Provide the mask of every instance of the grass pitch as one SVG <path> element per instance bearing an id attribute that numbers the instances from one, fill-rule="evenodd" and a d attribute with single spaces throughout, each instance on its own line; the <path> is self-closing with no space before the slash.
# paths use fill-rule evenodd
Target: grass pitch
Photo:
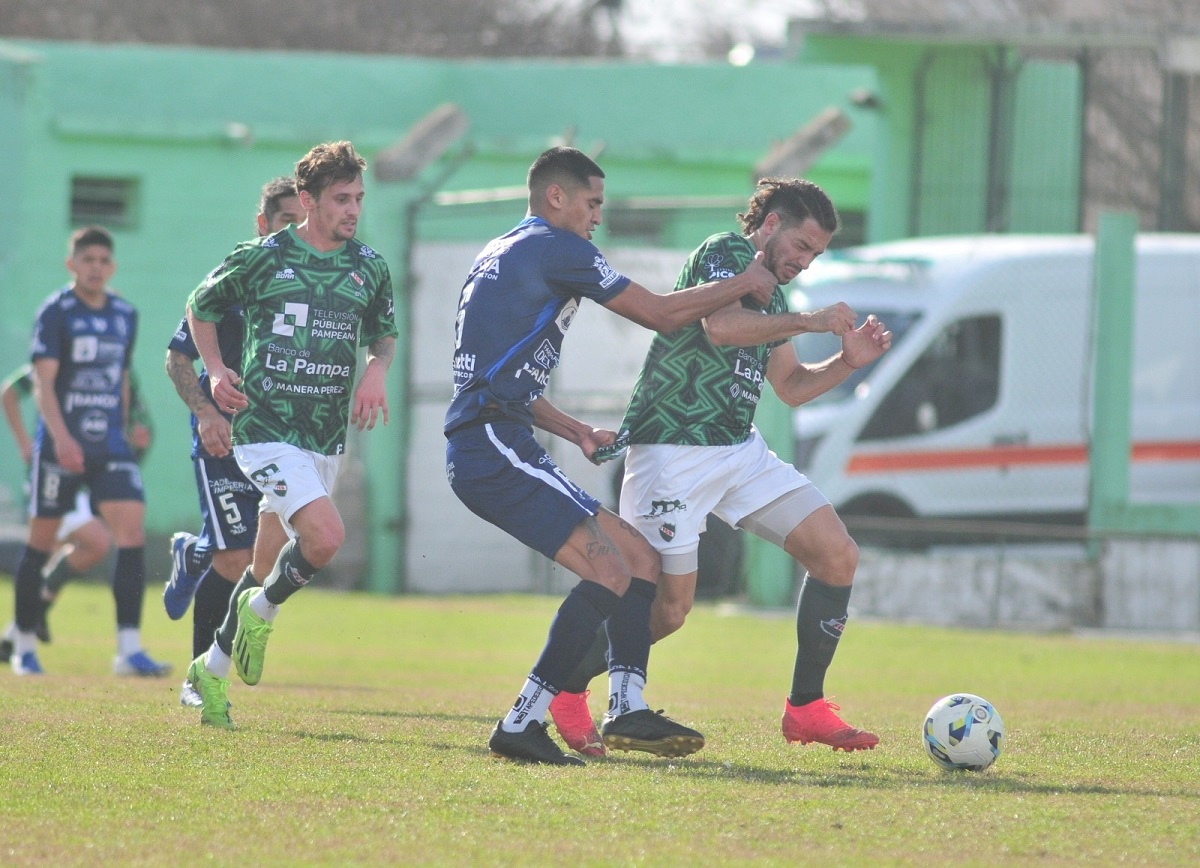
<path id="1" fill-rule="evenodd" d="M 148 652 L 177 665 L 169 680 L 120 680 L 112 675 L 112 597 L 98 585 L 73 585 L 50 614 L 54 643 L 38 649 L 47 676 L 22 679 L 0 672 L 0 864 L 324 864 L 585 865 L 1138 863 L 1181 866 L 1200 862 L 1200 652 L 1196 644 L 927 628 L 851 620 L 826 686 L 847 719 L 882 736 L 877 750 L 846 755 L 818 746 L 785 745 L 778 728 L 796 642 L 791 615 L 759 616 L 700 605 L 683 630 L 654 649 L 647 695 L 653 705 L 706 733 L 708 747 L 681 761 L 620 752 L 577 769 L 533 767 L 492 760 L 485 743 L 541 647 L 557 598 L 515 596 L 383 598 L 308 589 L 286 604 L 271 640 L 262 685 L 232 687 L 234 733 L 199 727 L 198 712 L 176 704 L 190 652 L 190 618 L 170 623 L 148 587 L 143 632 Z M 925 711 L 937 698 L 954 691 L 976 692 L 996 704 L 1006 724 L 1005 753 L 981 774 L 942 772 L 925 756 L 919 734 Z M 591 708 L 603 713 L 605 683 L 597 679 Z M 11 582 L 0 582 L 1 612 L 10 613 Z"/>

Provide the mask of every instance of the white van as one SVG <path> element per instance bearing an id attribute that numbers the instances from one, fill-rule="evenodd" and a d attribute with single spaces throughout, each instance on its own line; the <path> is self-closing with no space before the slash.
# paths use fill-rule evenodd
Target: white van
<path id="1" fill-rule="evenodd" d="M 796 410 L 797 463 L 844 515 L 1000 520 L 1081 525 L 1087 512 L 1091 378 L 1093 239 L 1088 236 L 987 236 L 916 239 L 829 252 L 803 274 L 790 299 L 793 310 L 811 310 L 844 300 L 861 316 L 875 312 L 894 332 L 893 348 L 876 363 L 854 374 L 841 387 Z M 1200 235 L 1140 235 L 1137 239 L 1130 497 L 1137 503 L 1198 503 L 1200 492 Z M 802 335 L 795 340 L 802 361 L 816 361 L 837 352 L 837 339 L 829 335 Z"/>

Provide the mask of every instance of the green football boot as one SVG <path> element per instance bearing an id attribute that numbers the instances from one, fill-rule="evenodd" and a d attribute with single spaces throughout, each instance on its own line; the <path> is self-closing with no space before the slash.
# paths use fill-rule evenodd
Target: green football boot
<path id="1" fill-rule="evenodd" d="M 234 725 L 229 713 L 229 703 L 227 697 L 229 681 L 208 671 L 205 665 L 204 654 L 192 661 L 187 675 L 188 681 L 200 695 L 202 701 L 201 710 L 201 724 L 224 729 L 232 729 Z"/>
<path id="2" fill-rule="evenodd" d="M 263 592 L 261 588 L 248 588 L 239 596 L 237 605 L 238 625 L 232 646 L 235 669 L 242 681 L 248 685 L 256 685 L 261 680 L 265 657 L 266 645 L 273 626 L 255 613 L 250 606 L 252 596 Z"/>

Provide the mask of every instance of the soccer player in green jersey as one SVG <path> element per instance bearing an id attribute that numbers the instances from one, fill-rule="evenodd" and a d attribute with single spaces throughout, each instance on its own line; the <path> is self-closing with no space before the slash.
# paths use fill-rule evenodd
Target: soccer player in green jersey
<path id="1" fill-rule="evenodd" d="M 202 697 L 201 723 L 231 728 L 227 698 L 231 662 L 244 683 L 255 685 L 261 678 L 267 640 L 279 607 L 331 560 L 344 541 L 346 530 L 330 496 L 350 423 L 365 431 L 389 419 L 384 380 L 394 354 L 396 337 L 390 272 L 382 257 L 355 237 L 364 195 L 363 172 L 367 164 L 347 141 L 317 145 L 295 165 L 296 186 L 306 220 L 301 224 L 239 245 L 193 292 L 188 301 L 188 323 L 212 385 L 212 399 L 220 411 L 233 414 L 232 444 L 239 466 L 264 495 L 262 511 L 276 513 L 294 536 L 282 549 L 263 586 L 238 591 L 232 660 L 217 643 L 191 663 L 188 678 Z M 215 323 L 237 305 L 245 314 L 245 342 L 237 370 L 221 357 Z M 357 386 L 353 386 L 359 345 L 367 346 L 366 366 Z"/>
<path id="2" fill-rule="evenodd" d="M 654 338 L 637 381 L 618 439 L 629 443 L 620 507 L 621 517 L 640 530 L 662 556 L 662 572 L 650 616 L 654 642 L 681 628 L 695 598 L 699 536 L 709 513 L 782 547 L 807 570 L 796 614 L 798 649 L 782 726 L 787 742 L 820 742 L 845 751 L 874 748 L 879 737 L 842 721 L 824 695 L 824 678 L 844 628 L 859 551 L 830 503 L 803 474 L 773 454 L 751 422 L 766 381 L 786 404 L 795 407 L 831 389 L 890 348 L 891 333 L 872 315 L 855 329 L 856 313 L 843 302 L 811 313 L 789 312 L 783 288 L 826 249 L 838 225 L 835 207 L 820 188 L 805 180 L 763 179 L 739 220 L 744 232 L 713 235 L 691 254 L 678 279 L 676 290 L 741 273 L 759 251 L 779 283 L 769 303 L 761 307 L 747 299 L 728 305 L 697 323 Z M 841 352 L 818 364 L 801 364 L 789 339 L 803 332 L 830 332 L 841 337 Z M 580 694 L 595 671 L 599 640 L 564 690 Z"/>

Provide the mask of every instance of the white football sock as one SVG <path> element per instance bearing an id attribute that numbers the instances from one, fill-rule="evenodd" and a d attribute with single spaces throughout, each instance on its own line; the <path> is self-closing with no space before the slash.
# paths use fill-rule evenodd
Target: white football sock
<path id="1" fill-rule="evenodd" d="M 206 655 L 205 664 L 205 668 L 212 674 L 224 679 L 228 679 L 229 673 L 232 663 L 231 657 L 223 652 L 214 640 L 214 642 Z"/>
<path id="2" fill-rule="evenodd" d="M 609 709 L 608 716 L 613 717 L 623 714 L 649 708 L 643 697 L 643 692 L 645 685 L 645 679 L 635 673 L 623 670 L 614 670 L 609 673 Z"/>
<path id="3" fill-rule="evenodd" d="M 279 607 L 269 602 L 266 597 L 263 591 L 252 596 L 249 603 L 249 607 L 253 612 L 264 620 L 269 623 L 273 622 L 278 612 Z"/>
<path id="4" fill-rule="evenodd" d="M 140 632 L 138 628 L 134 627 L 123 627 L 117 629 L 117 654 L 122 658 L 126 658 L 142 650 L 140 639 Z"/>
<path id="5" fill-rule="evenodd" d="M 501 728 L 505 731 L 513 732 L 524 731 L 531 721 L 544 722 L 554 695 L 540 684 L 531 679 L 527 679 L 516 702 L 501 723 Z"/>

